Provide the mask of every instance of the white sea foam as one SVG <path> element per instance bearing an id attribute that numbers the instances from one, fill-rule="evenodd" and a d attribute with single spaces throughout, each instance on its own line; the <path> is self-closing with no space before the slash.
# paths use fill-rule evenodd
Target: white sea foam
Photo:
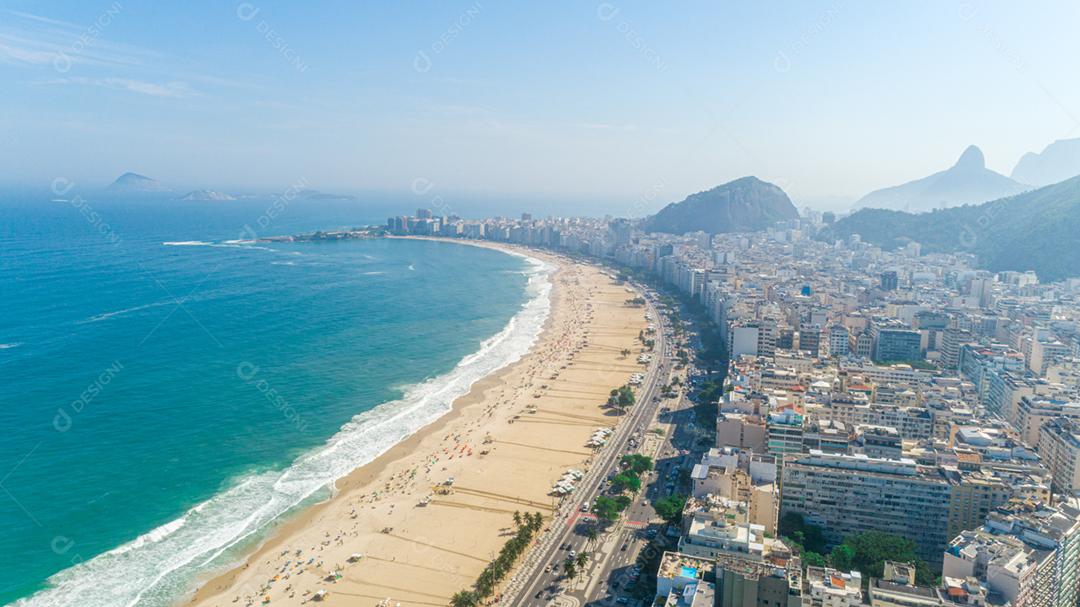
<path id="1" fill-rule="evenodd" d="M 18 347 L 23 344 L 21 342 L 13 342 L 9 343 L 0 343 L 0 350 L 6 349 L 10 349 Z"/>
<path id="2" fill-rule="evenodd" d="M 101 313 L 83 320 L 77 322 L 77 324 L 83 324 L 101 321 L 139 311 L 152 308 L 169 305 L 178 305 L 186 302 L 188 298 L 181 298 L 178 300 L 168 300 L 155 302 L 141 305 L 119 310 Z"/>
<path id="3" fill-rule="evenodd" d="M 20 607 L 75 605 L 82 607 L 143 607 L 171 605 L 190 587 L 196 574 L 211 568 L 219 569 L 228 565 L 220 558 L 228 549 L 265 529 L 269 524 L 359 466 L 371 461 L 410 435 L 449 412 L 453 401 L 466 393 L 477 380 L 519 360 L 534 344 L 550 312 L 550 265 L 521 254 L 531 266 L 527 290 L 529 299 L 501 332 L 483 342 L 478 351 L 463 358 L 450 373 L 407 388 L 402 398 L 357 415 L 319 448 L 300 457 L 288 469 L 249 475 L 223 492 L 189 510 L 182 517 L 149 532 L 131 542 L 49 577 L 48 588 L 14 604 Z"/>
<path id="4" fill-rule="evenodd" d="M 259 245 L 253 240 L 225 240 L 218 242 L 196 241 L 177 241 L 163 242 L 162 246 L 201 246 L 219 248 L 227 248 L 266 251 L 281 254 L 302 255 L 302 253 L 294 251 L 285 251 L 271 247 Z"/>

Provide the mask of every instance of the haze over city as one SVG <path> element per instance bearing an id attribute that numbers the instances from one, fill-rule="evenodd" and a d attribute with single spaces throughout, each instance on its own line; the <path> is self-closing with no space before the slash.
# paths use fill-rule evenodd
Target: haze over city
<path id="1" fill-rule="evenodd" d="M 413 180 L 424 176 L 446 192 L 512 198 L 548 197 L 607 208 L 614 202 L 650 196 L 649 210 L 748 173 L 783 186 L 798 204 L 843 211 L 870 190 L 913 179 L 950 165 L 969 143 L 981 146 L 990 168 L 1007 175 L 1022 154 L 1080 134 L 1080 85 L 1059 62 L 1080 52 L 1072 27 L 1080 13 L 1074 3 L 1043 4 L 1037 11 L 1011 2 L 953 2 L 898 5 L 833 2 L 762 6 L 697 3 L 676 8 L 642 3 L 574 3 L 506 6 L 479 1 L 428 6 L 331 3 L 315 7 L 270 3 L 189 3 L 179 6 L 69 2 L 5 2 L 0 15 L 0 78 L 7 84 L 0 105 L 0 183 L 31 187 L 62 175 L 84 184 L 105 185 L 122 172 L 133 171 L 181 186 L 279 191 L 301 175 L 325 188 L 387 193 L 407 192 Z"/>

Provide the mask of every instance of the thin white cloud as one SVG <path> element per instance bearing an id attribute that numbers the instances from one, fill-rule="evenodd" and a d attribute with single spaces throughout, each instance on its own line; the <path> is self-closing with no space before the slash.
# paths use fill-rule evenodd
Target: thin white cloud
<path id="1" fill-rule="evenodd" d="M 66 77 L 38 81 L 36 84 L 47 85 L 76 85 L 93 86 L 126 91 L 162 98 L 183 98 L 197 95 L 196 91 L 192 90 L 186 82 L 177 82 L 157 83 L 125 78 L 100 78 L 78 77 Z"/>
<path id="2" fill-rule="evenodd" d="M 38 69 L 47 68 L 57 77 L 30 81 L 35 85 L 76 85 L 101 87 L 161 98 L 182 98 L 199 95 L 188 82 L 204 83 L 210 85 L 241 85 L 234 81 L 172 68 L 162 69 L 168 58 L 153 50 L 111 41 L 105 38 L 113 21 L 123 18 L 123 6 L 117 1 L 105 7 L 93 21 L 85 24 L 77 24 L 45 16 L 10 10 L 0 12 L 5 17 L 0 23 L 0 62 Z"/>
<path id="3" fill-rule="evenodd" d="M 593 130 L 619 131 L 632 132 L 638 130 L 638 126 L 633 124 L 626 124 L 622 125 L 618 124 L 598 123 L 580 123 L 575 126 L 586 129 Z"/>
<path id="4" fill-rule="evenodd" d="M 104 36 L 113 20 L 119 18 L 122 7 L 118 4 L 113 4 L 104 11 L 92 22 L 82 25 L 17 11 L 6 11 L 15 18 L 5 20 L 0 26 L 0 62 L 37 66 L 51 66 L 61 71 L 66 71 L 75 65 L 123 67 L 141 66 L 158 57 L 157 53 L 150 50 L 109 41 Z"/>
<path id="5" fill-rule="evenodd" d="M 0 34 L 0 61 L 7 63 L 20 63 L 32 65 L 52 65 L 54 61 L 57 61 L 59 56 L 57 52 L 52 50 L 47 50 L 26 45 L 21 45 L 7 36 Z"/>
<path id="6" fill-rule="evenodd" d="M 483 80 L 450 76 L 434 76 L 434 77 L 423 79 L 413 79 L 412 82 L 417 83 L 426 83 L 431 82 L 439 84 L 458 85 L 467 85 L 472 86 L 484 84 Z"/>
<path id="7" fill-rule="evenodd" d="M 78 29 L 82 26 L 74 23 L 43 16 L 15 10 L 7 10 L 6 13 L 25 19 L 30 20 L 71 29 Z"/>

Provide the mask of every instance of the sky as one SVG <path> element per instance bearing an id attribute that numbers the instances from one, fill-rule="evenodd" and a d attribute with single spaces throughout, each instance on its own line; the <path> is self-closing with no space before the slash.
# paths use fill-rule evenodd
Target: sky
<path id="1" fill-rule="evenodd" d="M 272 191 L 300 180 L 328 191 L 407 193 L 421 187 L 460 196 L 578 200 L 582 208 L 622 201 L 643 213 L 746 174 L 783 186 L 798 206 L 843 209 L 870 190 L 921 177 L 951 165 L 969 143 L 981 146 L 990 168 L 1008 174 L 1023 152 L 1040 150 L 1056 139 L 1080 137 L 1080 3 L 903 2 L 677 3 L 558 1 L 540 3 L 450 2 L 145 2 L 101 0 L 42 2 L 0 1 L 0 185 L 35 186 L 61 177 L 88 186 L 104 185 L 130 170 L 179 187 Z"/>

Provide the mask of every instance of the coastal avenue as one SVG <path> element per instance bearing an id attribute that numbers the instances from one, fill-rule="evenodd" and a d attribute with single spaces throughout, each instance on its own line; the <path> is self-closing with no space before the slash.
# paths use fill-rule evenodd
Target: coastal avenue
<path id="1" fill-rule="evenodd" d="M 647 307 L 657 328 L 657 336 L 653 350 L 654 355 L 637 396 L 637 403 L 618 427 L 612 440 L 598 454 L 574 493 L 565 499 L 550 524 L 550 529 L 528 555 L 505 589 L 500 605 L 521 606 L 552 603 L 564 607 L 576 607 L 584 601 L 573 594 L 559 595 L 560 573 L 546 568 L 553 563 L 561 563 L 569 553 L 564 547 L 580 552 L 587 549 L 588 538 L 574 530 L 583 514 L 582 505 L 590 502 L 597 496 L 609 475 L 618 470 L 622 456 L 627 453 L 627 445 L 632 435 L 637 431 L 644 433 L 646 424 L 654 418 L 659 406 L 659 387 L 666 383 L 671 364 L 666 355 L 667 339 L 665 321 L 659 314 L 651 297 L 638 286 L 640 294 L 647 299 Z M 639 516 L 651 517 L 651 508 L 642 506 L 640 495 L 625 513 L 627 520 Z M 625 528 L 621 525 L 608 534 L 607 538 L 615 538 L 621 543 Z M 608 572 L 613 563 L 600 563 L 601 571 Z M 613 551 L 625 558 L 631 553 Z M 595 564 L 589 563 L 586 570 L 592 570 Z M 594 584 L 590 584 L 585 593 L 591 591 Z M 612 554 L 597 551 L 593 554 Z"/>

